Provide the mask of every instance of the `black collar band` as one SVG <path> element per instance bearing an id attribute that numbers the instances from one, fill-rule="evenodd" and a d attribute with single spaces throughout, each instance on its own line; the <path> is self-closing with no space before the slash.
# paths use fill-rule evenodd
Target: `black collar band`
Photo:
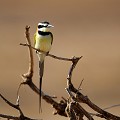
<path id="1" fill-rule="evenodd" d="M 50 32 L 48 32 L 38 31 L 38 34 L 41 35 L 45 36 L 50 34 Z"/>

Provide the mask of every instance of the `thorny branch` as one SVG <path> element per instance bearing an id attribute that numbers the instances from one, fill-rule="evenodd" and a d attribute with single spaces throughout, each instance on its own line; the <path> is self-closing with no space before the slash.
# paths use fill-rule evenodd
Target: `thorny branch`
<path id="1" fill-rule="evenodd" d="M 32 119 L 28 117 L 24 116 L 24 115 L 21 109 L 20 108 L 19 103 L 15 104 L 14 104 L 9 101 L 3 96 L 2 95 L 1 93 L 0 96 L 9 106 L 10 106 L 15 109 L 19 111 L 20 116 L 19 117 L 13 116 L 8 115 L 0 114 L 0 117 L 5 118 L 7 118 L 9 120 L 11 119 L 16 120 L 38 120 L 36 119 Z"/>
<path id="2" fill-rule="evenodd" d="M 82 56 L 77 58 L 74 57 L 70 58 L 65 58 L 56 56 L 52 54 L 48 53 L 47 56 L 60 60 L 68 61 L 72 61 L 73 62 L 78 59 L 82 58 Z M 42 51 L 38 49 L 37 49 L 31 45 L 26 43 L 20 43 L 20 45 L 25 46 L 27 46 L 39 52 L 43 52 L 44 54 L 44 51 Z"/>
<path id="3" fill-rule="evenodd" d="M 108 120 L 120 120 L 120 117 L 119 117 L 107 112 L 96 105 L 91 101 L 90 100 L 87 96 L 85 96 L 80 92 L 80 88 L 83 81 L 83 79 L 78 89 L 75 88 L 72 83 L 72 77 L 73 71 L 76 66 L 78 62 L 82 57 L 83 56 L 79 57 L 65 58 L 56 56 L 49 53 L 47 56 L 60 60 L 69 61 L 73 62 L 72 63 L 70 67 L 67 79 L 67 86 L 66 90 L 69 96 L 69 99 L 65 99 L 65 98 L 59 102 L 55 101 L 54 98 L 55 98 L 54 96 L 50 96 L 46 94 L 42 91 L 42 98 L 48 103 L 52 105 L 55 110 L 54 114 L 58 114 L 62 116 L 68 117 L 69 119 L 70 120 L 84 120 L 83 116 L 84 117 L 85 116 L 90 120 L 94 120 L 93 118 L 93 114 L 90 113 L 86 110 L 79 104 L 83 103 L 86 104 L 95 111 L 98 113 L 94 114 L 95 116 L 107 119 Z M 31 28 L 28 26 L 26 26 L 26 30 L 25 32 L 27 43 L 23 44 L 24 43 L 20 43 L 20 45 L 29 47 L 28 48 L 29 56 L 29 68 L 27 72 L 27 73 L 22 75 L 23 82 L 21 83 L 19 87 L 24 84 L 28 85 L 33 91 L 39 95 L 39 90 L 33 82 L 32 80 L 33 74 L 33 68 L 34 64 L 33 55 L 33 50 L 36 50 L 40 52 L 44 52 L 32 47 L 31 43 L 29 29 Z M 26 118 L 30 120 L 34 120 L 29 118 L 28 118 L 24 116 L 19 106 L 19 99 L 16 101 L 18 101 L 18 104 L 16 105 L 13 104 L 7 100 L 0 94 L 0 97 L 8 104 L 12 107 L 18 110 L 20 114 L 20 116 L 23 116 L 23 118 L 11 116 L 0 114 L 0 117 L 17 120 L 23 120 Z M 17 93 L 18 97 L 19 98 L 19 88 Z M 15 118 L 12 118 L 13 117 Z"/>
<path id="4" fill-rule="evenodd" d="M 75 65 L 73 61 L 73 65 L 72 63 L 68 76 L 67 81 L 67 88 L 66 89 L 68 93 L 72 99 L 73 100 L 78 103 L 78 102 L 81 103 L 81 102 L 86 104 L 91 108 L 98 113 L 100 114 L 96 114 L 96 116 L 104 118 L 108 120 L 120 120 L 120 117 L 114 115 L 108 112 L 107 112 L 99 107 L 93 103 L 92 103 L 88 97 L 83 95 L 79 90 L 74 87 L 71 81 L 72 74 L 74 67 L 75 69 L 76 64 Z M 85 111 L 84 112 L 82 111 L 83 114 L 90 120 L 94 119 L 93 118 L 89 118 L 90 116 L 87 117 L 86 115 L 90 114 Z M 72 92 L 75 93 L 75 97 L 72 93 Z M 76 60 L 75 64 L 76 62 L 77 62 Z M 79 104 L 78 106 L 80 106 Z"/>

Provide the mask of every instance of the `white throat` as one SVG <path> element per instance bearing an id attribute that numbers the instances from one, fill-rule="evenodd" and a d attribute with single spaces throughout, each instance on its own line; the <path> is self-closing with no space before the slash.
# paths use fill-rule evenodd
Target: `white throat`
<path id="1" fill-rule="evenodd" d="M 44 27 L 39 29 L 38 30 L 38 31 L 45 32 L 49 32 L 51 30 L 48 28 Z"/>

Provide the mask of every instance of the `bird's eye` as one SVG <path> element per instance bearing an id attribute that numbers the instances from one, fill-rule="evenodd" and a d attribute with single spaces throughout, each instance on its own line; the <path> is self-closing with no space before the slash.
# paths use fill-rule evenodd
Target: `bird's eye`
<path id="1" fill-rule="evenodd" d="M 38 25 L 38 28 L 42 28 L 43 26 L 42 25 Z"/>

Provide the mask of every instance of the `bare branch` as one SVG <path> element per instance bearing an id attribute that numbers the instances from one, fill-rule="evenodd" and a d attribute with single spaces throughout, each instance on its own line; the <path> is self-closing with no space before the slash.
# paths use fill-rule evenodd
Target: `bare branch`
<path id="1" fill-rule="evenodd" d="M 28 47 L 29 53 L 29 68 L 27 73 L 23 75 L 26 76 L 32 77 L 33 75 L 33 67 L 34 63 L 33 58 L 33 52 L 31 47 Z M 25 30 L 26 40 L 29 45 L 31 45 L 30 34 L 29 32 L 30 26 L 26 26 L 26 32 Z"/>
<path id="2" fill-rule="evenodd" d="M 72 61 L 72 65 L 71 65 L 67 79 L 70 81 L 68 82 L 71 82 L 72 74 L 73 71 L 75 67 L 78 62 L 83 56 L 79 57 L 75 57 L 75 56 L 70 60 Z"/>
<path id="3" fill-rule="evenodd" d="M 110 119 L 116 120 L 120 120 L 120 117 L 113 115 L 112 114 L 107 112 L 103 110 L 93 103 L 92 103 L 88 97 L 83 95 L 79 90 L 83 81 L 84 80 L 82 80 L 78 89 L 76 89 L 73 85 L 71 80 L 72 78 L 73 71 L 78 62 L 82 57 L 65 58 L 56 56 L 48 53 L 47 56 L 49 56 L 56 59 L 60 60 L 71 61 L 72 63 L 68 74 L 67 81 L 67 87 L 66 89 L 70 97 L 71 99 L 72 97 L 72 101 L 70 104 L 69 99 L 64 101 L 63 100 L 59 103 L 54 100 L 53 97 L 50 96 L 45 94 L 46 93 L 42 92 L 42 97 L 47 103 L 51 104 L 56 111 L 54 114 L 57 114 L 71 118 L 69 119 L 72 120 L 83 120 L 83 116 L 85 115 L 89 120 L 93 120 L 93 119 L 89 113 L 81 106 L 80 105 L 81 102 L 86 104 L 90 107 L 97 112 L 99 113 L 95 115 L 109 120 Z M 29 53 L 30 57 L 29 58 L 31 63 L 29 64 L 29 68 L 27 73 L 30 73 L 28 74 L 23 74 L 22 77 L 24 81 L 20 84 L 25 84 L 29 85 L 29 86 L 35 93 L 40 94 L 39 91 L 39 90 L 36 86 L 32 81 L 33 71 L 33 56 L 32 50 L 37 50 L 35 51 L 44 52 L 39 50 L 31 46 L 29 34 L 29 26 L 27 30 L 26 28 L 26 36 L 27 44 L 22 44 L 22 43 L 19 45 L 28 46 L 29 48 Z M 78 114 L 77 116 L 76 118 L 76 114 Z"/>
<path id="4" fill-rule="evenodd" d="M 69 86 L 71 87 L 69 87 L 71 91 L 75 93 L 76 95 L 76 100 L 81 103 L 81 102 L 85 103 L 91 108 L 100 114 L 106 119 L 120 120 L 120 117 L 114 115 L 110 113 L 105 111 L 96 105 L 92 102 L 90 100 L 87 96 L 85 96 L 73 86 L 72 82 Z"/>
<path id="5" fill-rule="evenodd" d="M 48 56 L 58 60 L 70 61 L 72 63 L 69 70 L 67 80 L 67 86 L 66 90 L 69 96 L 68 100 L 63 97 L 62 96 L 62 100 L 59 101 L 61 102 L 58 102 L 53 99 L 57 98 L 54 96 L 50 96 L 46 94 L 42 91 L 41 93 L 43 100 L 52 105 L 53 109 L 54 107 L 55 109 L 54 115 L 58 114 L 62 116 L 69 117 L 69 120 L 84 120 L 84 116 L 88 118 L 90 120 L 94 120 L 93 117 L 94 116 L 95 116 L 107 119 L 108 120 L 120 120 L 120 117 L 114 115 L 104 110 L 109 109 L 115 107 L 120 106 L 120 104 L 111 106 L 107 108 L 103 109 L 102 109 L 96 105 L 86 96 L 85 96 L 80 92 L 82 83 L 83 83 L 84 78 L 81 82 L 77 90 L 72 83 L 72 77 L 73 71 L 76 66 L 78 62 L 82 57 L 75 57 L 75 56 L 71 58 L 60 57 L 53 55 L 49 53 L 46 53 L 46 56 Z M 33 50 L 40 52 L 45 52 L 32 47 L 30 38 L 30 34 L 29 32 L 30 26 L 26 26 L 25 31 L 26 39 L 27 43 L 23 44 L 24 43 L 20 43 L 20 45 L 29 47 L 28 48 L 29 60 L 29 64 L 27 73 L 21 75 L 23 82 L 20 83 L 17 93 L 17 99 L 16 104 L 14 104 L 12 103 L 0 94 L 0 97 L 10 106 L 15 109 L 19 111 L 20 116 L 19 117 L 13 116 L 8 115 L 0 114 L 0 117 L 9 119 L 18 120 L 38 120 L 36 119 L 32 119 L 28 117 L 25 116 L 20 108 L 19 103 L 20 100 L 19 91 L 21 87 L 21 85 L 28 85 L 32 91 L 33 90 L 36 94 L 40 95 L 40 91 L 37 87 L 32 81 L 33 77 L 34 70 L 33 69 L 34 65 L 33 54 Z M 86 110 L 79 104 L 84 103 L 86 104 L 95 111 L 97 112 L 96 114 L 90 113 Z"/>
<path id="6" fill-rule="evenodd" d="M 3 94 L 0 94 L 0 97 L 10 106 L 16 109 L 21 113 L 19 114 L 24 116 L 19 106 L 20 105 L 16 105 L 7 100 L 6 98 L 1 95 Z"/>
<path id="7" fill-rule="evenodd" d="M 73 110 L 72 106 L 71 108 L 71 103 L 68 103 L 66 109 L 67 116 L 69 117 L 69 120 L 77 120 L 75 113 Z M 82 120 L 83 120 L 83 119 L 82 118 Z"/>
<path id="8" fill-rule="evenodd" d="M 69 95 L 69 96 L 73 99 L 71 100 L 76 102 L 71 102 L 71 108 L 76 111 L 74 112 L 80 115 L 78 116 L 81 117 L 81 114 L 83 118 L 83 114 L 84 115 L 90 120 L 94 120 L 93 119 L 89 113 L 79 104 L 78 104 L 77 100 L 74 96 L 69 89 L 69 87 L 66 89 Z M 81 119 L 82 119 L 82 118 L 81 118 Z"/>
<path id="9" fill-rule="evenodd" d="M 116 104 L 118 105 L 113 105 L 105 108 L 102 110 L 106 110 L 116 107 L 120 107 L 120 104 Z"/>
<path id="10" fill-rule="evenodd" d="M 92 103 L 88 97 L 83 95 L 83 94 L 79 92 L 80 91 L 76 89 L 73 85 L 71 81 L 73 70 L 75 67 L 80 58 L 74 59 L 73 57 L 74 61 L 73 60 L 72 64 L 70 68 L 67 80 L 67 88 L 66 89 L 70 96 L 74 101 L 82 102 L 85 103 L 94 110 L 99 113 L 105 118 L 109 119 L 118 120 L 120 119 L 120 117 L 114 115 L 103 110 L 93 103 Z M 74 97 L 74 95 L 70 92 L 74 92 L 76 95 L 76 97 Z"/>
<path id="11" fill-rule="evenodd" d="M 0 117 L 3 118 L 7 118 L 8 120 L 12 119 L 15 120 L 19 120 L 19 117 L 12 116 L 8 115 L 0 114 Z"/>
<path id="12" fill-rule="evenodd" d="M 83 117 L 84 114 L 89 120 L 94 120 L 90 114 L 77 102 L 73 102 L 72 105 L 73 108 L 78 115 Z"/>
<path id="13" fill-rule="evenodd" d="M 67 61 L 70 61 L 74 62 L 76 60 L 74 59 L 82 58 L 82 56 L 77 58 L 75 57 L 69 58 L 65 58 L 53 55 L 53 54 L 48 53 L 47 56 L 51 57 L 55 59 Z M 45 52 L 38 49 L 37 49 L 29 44 L 25 43 L 20 43 L 20 45 L 30 47 L 32 49 L 36 50 L 36 51 L 45 53 Z"/>
<path id="14" fill-rule="evenodd" d="M 83 89 L 81 87 L 84 80 L 83 78 L 82 81 L 81 80 L 80 84 L 78 88 L 78 91 Z"/>
<path id="15" fill-rule="evenodd" d="M 57 112 L 55 113 L 63 116 L 66 116 L 65 110 L 66 104 L 60 103 L 62 102 L 58 103 L 53 99 L 55 97 L 52 97 L 46 94 L 42 91 L 41 93 L 42 97 L 45 101 L 53 106 L 53 108 L 55 108 Z M 33 91 L 39 95 L 39 93 L 40 95 L 39 90 L 36 86 L 32 81 L 32 76 L 31 75 L 32 73 L 29 73 L 32 72 L 34 70 L 32 70 L 30 72 L 26 72 L 30 74 L 25 74 L 22 75 L 23 83 L 22 81 L 21 86 L 23 84 L 27 84 Z M 32 48 L 28 51 L 30 55 L 32 53 L 32 49 L 37 50 L 33 47 L 31 47 L 31 43 L 28 41 L 30 41 L 29 32 L 29 28 L 28 30 L 27 28 L 25 33 L 28 35 L 26 35 L 26 39 L 29 44 L 21 44 L 19 45 L 28 46 L 30 48 Z M 30 70 L 30 65 L 33 63 L 33 60 L 31 57 L 32 57 L 32 54 L 29 58 L 30 60 L 28 61 L 32 62 L 31 64 L 30 62 L 29 69 L 28 70 Z M 38 49 L 37 51 L 39 51 Z M 40 52 L 42 52 L 41 50 Z M 31 68 L 33 68 L 32 66 Z"/>
<path id="16" fill-rule="evenodd" d="M 28 117 L 24 116 L 24 115 L 21 109 L 20 108 L 19 104 L 17 104 L 17 105 L 12 103 L 6 99 L 6 98 L 1 95 L 3 94 L 0 94 L 0 97 L 10 106 L 15 109 L 19 111 L 20 115 L 19 117 L 13 116 L 8 115 L 0 114 L 0 117 L 9 119 L 18 120 L 38 120 L 36 119 L 32 119 Z"/>

